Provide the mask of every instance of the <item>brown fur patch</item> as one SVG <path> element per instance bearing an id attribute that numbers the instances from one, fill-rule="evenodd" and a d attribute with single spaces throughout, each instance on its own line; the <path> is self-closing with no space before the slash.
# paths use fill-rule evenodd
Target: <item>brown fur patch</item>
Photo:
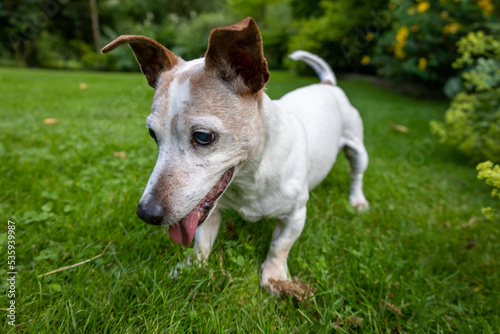
<path id="1" fill-rule="evenodd" d="M 144 36 L 134 35 L 122 35 L 105 46 L 101 51 L 103 53 L 107 53 L 124 44 L 129 44 L 133 51 L 142 71 L 151 87 L 155 88 L 160 74 L 165 71 L 172 69 L 180 60 L 176 55 L 155 40 Z"/>
<path id="2" fill-rule="evenodd" d="M 231 26 L 213 29 L 209 38 L 209 45 L 206 54 L 206 66 L 209 70 L 213 70 L 220 78 L 232 87 L 237 80 L 238 76 L 240 76 L 251 93 L 256 93 L 262 89 L 269 79 L 270 74 L 267 67 L 267 63 L 264 57 L 263 50 L 262 39 L 257 25 L 253 19 L 249 17 Z"/>

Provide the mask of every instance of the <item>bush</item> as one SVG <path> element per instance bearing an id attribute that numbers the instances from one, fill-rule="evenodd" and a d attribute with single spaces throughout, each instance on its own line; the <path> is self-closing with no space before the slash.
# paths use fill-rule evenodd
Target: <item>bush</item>
<path id="1" fill-rule="evenodd" d="M 228 0 L 228 7 L 225 11 L 202 13 L 191 18 L 182 20 L 178 26 L 175 47 L 171 50 L 185 59 L 192 59 L 202 57 L 207 49 L 209 35 L 213 28 L 230 25 L 250 15 L 254 18 L 259 26 L 262 36 L 265 54 L 269 67 L 274 68 L 278 68 L 282 66 L 282 60 L 286 53 L 286 47 L 288 39 L 288 29 L 291 24 L 291 17 L 289 5 L 277 0 L 254 0 L 250 1 L 232 0 Z M 278 21 L 276 17 L 280 18 Z"/>
<path id="2" fill-rule="evenodd" d="M 207 48 L 209 35 L 212 29 L 217 27 L 224 26 L 234 23 L 231 19 L 220 13 L 203 13 L 195 18 L 183 20 L 180 24 L 177 32 L 175 46 L 172 47 L 172 51 L 184 59 L 189 60 L 203 57 Z"/>
<path id="3" fill-rule="evenodd" d="M 486 35 L 482 30 L 474 33 L 470 33 L 457 43 L 460 56 L 453 65 L 456 69 L 465 68 L 461 75 L 461 79 L 455 78 L 451 80 L 453 86 L 461 87 L 462 91 L 454 97 L 449 108 L 446 112 L 444 122 L 432 121 L 430 125 L 433 133 L 437 134 L 441 142 L 453 145 L 475 161 L 490 160 L 494 162 L 500 162 L 500 43 L 496 37 Z M 454 89 L 449 88 L 447 92 L 452 93 Z"/>
<path id="4" fill-rule="evenodd" d="M 484 179 L 486 184 L 494 187 L 492 192 L 492 196 L 500 199 L 500 165 L 495 165 L 490 161 L 485 162 L 481 163 L 477 166 L 477 170 L 479 171 L 478 176 L 479 179 Z M 499 211 L 494 209 L 490 207 L 487 207 L 482 210 L 485 215 L 486 215 L 487 219 L 492 220 L 499 219 L 500 215 Z"/>
<path id="5" fill-rule="evenodd" d="M 364 1 L 355 1 L 341 0 L 335 1 L 321 0 L 319 4 L 322 15 L 305 18 L 297 19 L 294 25 L 295 32 L 290 38 L 288 46 L 289 52 L 301 49 L 317 54 L 323 58 L 337 70 L 345 71 L 362 70 L 370 61 L 370 56 L 375 45 L 377 37 L 390 25 L 390 15 L 387 9 L 388 0 L 380 0 L 372 1 L 368 7 Z M 292 66 L 300 66 L 299 62 Z"/>
<path id="6" fill-rule="evenodd" d="M 82 70 L 83 65 L 79 58 L 78 52 L 73 47 L 70 42 L 69 44 L 60 36 L 56 34 L 52 34 L 45 30 L 41 34 L 38 41 L 35 46 L 37 61 L 39 65 L 45 68 Z"/>
<path id="7" fill-rule="evenodd" d="M 373 61 L 380 75 L 401 82 L 419 82 L 424 83 L 432 87 L 441 88 L 448 79 L 456 75 L 457 71 L 451 65 L 456 57 L 456 44 L 458 40 L 469 32 L 486 25 L 490 22 L 498 22 L 498 18 L 494 14 L 495 6 L 492 5 L 490 0 L 473 1 L 467 0 L 460 1 L 446 0 L 429 2 L 425 1 L 409 1 L 391 0 L 390 5 L 392 16 L 392 30 L 382 35 L 377 45 L 376 54 Z"/>

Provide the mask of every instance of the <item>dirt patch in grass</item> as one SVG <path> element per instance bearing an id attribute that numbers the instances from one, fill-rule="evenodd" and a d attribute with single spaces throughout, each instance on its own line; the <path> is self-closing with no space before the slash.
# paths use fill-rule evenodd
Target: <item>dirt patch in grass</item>
<path id="1" fill-rule="evenodd" d="M 296 276 L 293 282 L 280 280 L 269 279 L 269 282 L 272 286 L 274 292 L 281 296 L 287 297 L 291 296 L 298 301 L 301 302 L 313 296 L 316 291 L 313 287 L 308 284 L 301 282 L 299 278 Z"/>

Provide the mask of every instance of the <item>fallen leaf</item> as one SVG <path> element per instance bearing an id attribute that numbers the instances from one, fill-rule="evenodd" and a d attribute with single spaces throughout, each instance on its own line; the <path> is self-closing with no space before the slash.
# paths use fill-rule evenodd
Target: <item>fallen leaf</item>
<path id="1" fill-rule="evenodd" d="M 390 127 L 399 132 L 404 133 L 408 133 L 409 131 L 408 127 L 402 125 L 396 124 L 391 122 L 389 125 L 390 125 Z"/>
<path id="2" fill-rule="evenodd" d="M 231 221 L 226 221 L 226 230 L 232 239 L 238 239 L 239 237 L 234 225 L 235 224 Z"/>
<path id="3" fill-rule="evenodd" d="M 88 89 L 88 85 L 85 83 L 83 82 L 79 84 L 79 88 L 82 90 L 84 90 Z"/>
<path id="4" fill-rule="evenodd" d="M 402 316 L 403 315 L 400 309 L 393 304 L 385 300 L 382 300 L 380 305 L 382 308 L 386 308 L 392 311 L 400 316 Z"/>
<path id="5" fill-rule="evenodd" d="M 481 218 L 475 217 L 473 216 L 468 222 L 463 224 L 456 227 L 454 228 L 458 229 L 462 229 L 464 228 L 473 226 L 476 222 L 484 220 Z"/>
<path id="6" fill-rule="evenodd" d="M 346 325 L 353 328 L 364 325 L 363 324 L 363 318 L 355 316 L 353 316 L 346 320 L 347 321 L 339 320 L 335 321 L 334 324 L 337 329 L 341 329 L 342 327 Z"/>
<path id="7" fill-rule="evenodd" d="M 124 152 L 114 152 L 114 156 L 117 157 L 121 158 L 122 159 L 126 159 L 127 157 L 126 153 Z"/>
<path id="8" fill-rule="evenodd" d="M 475 239 L 470 239 L 468 243 L 467 243 L 465 247 L 468 249 L 471 249 L 475 247 L 476 246 L 476 242 Z"/>
<path id="9" fill-rule="evenodd" d="M 46 118 L 48 119 L 44 119 L 43 123 L 46 124 L 55 124 L 59 122 L 60 121 L 56 118 Z"/>

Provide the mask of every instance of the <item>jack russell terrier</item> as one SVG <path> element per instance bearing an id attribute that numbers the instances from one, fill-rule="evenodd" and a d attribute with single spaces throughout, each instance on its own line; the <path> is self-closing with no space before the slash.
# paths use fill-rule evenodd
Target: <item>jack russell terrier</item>
<path id="1" fill-rule="evenodd" d="M 310 192 L 327 176 L 336 159 L 339 150 L 343 149 L 350 163 L 350 204 L 359 209 L 366 209 L 369 205 L 362 191 L 363 174 L 368 164 L 368 156 L 363 143 L 363 125 L 359 113 L 350 103 L 344 92 L 338 87 L 333 72 L 323 59 L 304 51 L 296 51 L 289 57 L 306 62 L 318 73 L 321 83 L 297 89 L 274 102 L 266 95 L 264 87 L 270 76 L 264 55 L 261 36 L 257 25 L 252 18 L 247 18 L 233 25 L 212 30 L 205 57 L 197 60 L 185 61 L 157 42 L 144 36 L 128 35 L 120 36 L 102 49 L 104 54 L 124 44 L 129 44 L 148 82 L 155 90 L 151 113 L 147 119 L 147 127 L 159 150 L 158 159 L 137 208 L 137 215 L 147 223 L 167 226 L 172 240 L 179 244 L 188 245 L 195 239 L 194 250 L 198 260 L 202 261 L 209 256 L 221 223 L 221 208 L 235 209 L 246 221 L 255 222 L 264 217 L 278 219 L 273 233 L 268 255 L 261 267 L 261 286 L 273 290 L 269 280 L 289 280 L 287 257 L 292 246 L 303 230 L 306 218 L 306 205 Z"/>

